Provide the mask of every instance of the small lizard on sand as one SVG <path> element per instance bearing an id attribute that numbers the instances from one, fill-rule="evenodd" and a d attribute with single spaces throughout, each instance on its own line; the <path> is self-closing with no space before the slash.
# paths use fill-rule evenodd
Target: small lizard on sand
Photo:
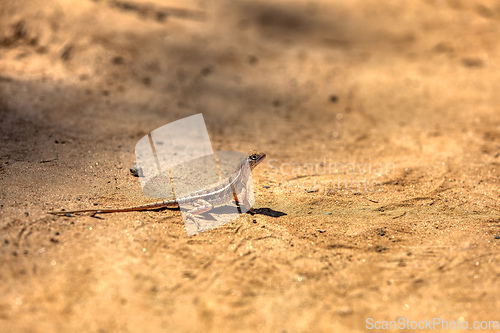
<path id="1" fill-rule="evenodd" d="M 209 211 L 215 206 L 223 205 L 232 200 L 236 201 L 237 203 L 241 202 L 248 212 L 254 213 L 247 197 L 247 186 L 250 173 L 267 155 L 262 152 L 251 150 L 238 166 L 235 172 L 226 181 L 220 182 L 208 188 L 196 191 L 188 195 L 175 199 L 126 208 L 106 209 L 96 209 L 48 212 L 49 214 L 58 215 L 63 215 L 75 213 L 92 213 L 92 215 L 107 213 L 155 210 L 165 208 L 177 208 L 181 205 L 189 205 L 195 207 L 186 212 L 186 216 L 194 221 L 198 227 L 198 224 L 192 215 L 198 215 Z"/>

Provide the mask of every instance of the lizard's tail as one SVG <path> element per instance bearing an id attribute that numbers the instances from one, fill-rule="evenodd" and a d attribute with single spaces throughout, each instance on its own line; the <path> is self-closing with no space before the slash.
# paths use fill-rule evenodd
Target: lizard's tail
<path id="1" fill-rule="evenodd" d="M 164 202 L 148 204 L 140 206 L 126 208 L 108 209 L 88 209 L 84 210 L 62 211 L 56 211 L 48 212 L 48 214 L 57 215 L 62 215 L 84 213 L 91 213 L 92 215 L 109 213 L 128 212 L 137 211 L 156 210 L 164 208 L 178 208 L 177 202 L 173 201 L 164 201 Z"/>

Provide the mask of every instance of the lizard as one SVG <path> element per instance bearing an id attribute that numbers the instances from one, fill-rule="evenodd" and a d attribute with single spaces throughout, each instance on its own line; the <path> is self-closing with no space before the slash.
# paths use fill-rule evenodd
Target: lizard
<path id="1" fill-rule="evenodd" d="M 237 203 L 242 203 L 245 208 L 252 214 L 253 210 L 247 198 L 247 187 L 248 179 L 252 170 L 265 159 L 266 154 L 252 149 L 239 164 L 234 173 L 226 180 L 204 189 L 199 190 L 178 198 L 143 205 L 123 208 L 89 209 L 68 211 L 64 210 L 48 212 L 48 214 L 57 215 L 63 215 L 83 213 L 91 213 L 93 217 L 97 214 L 139 211 L 156 210 L 164 208 L 178 208 L 182 205 L 187 205 L 194 207 L 186 213 L 187 218 L 192 219 L 198 228 L 200 228 L 193 215 L 198 215 L 210 211 L 215 206 L 219 206 L 233 200 Z"/>

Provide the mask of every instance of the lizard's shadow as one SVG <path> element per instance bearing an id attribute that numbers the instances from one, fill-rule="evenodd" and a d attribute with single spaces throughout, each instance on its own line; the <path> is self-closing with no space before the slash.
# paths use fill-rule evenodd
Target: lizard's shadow
<path id="1" fill-rule="evenodd" d="M 283 212 L 274 210 L 270 208 L 259 208 L 254 210 L 255 214 L 263 215 L 273 217 L 277 217 L 286 216 L 287 214 Z"/>
<path id="2" fill-rule="evenodd" d="M 199 215 L 205 220 L 212 221 L 217 221 L 217 216 L 221 216 L 235 214 L 235 206 L 225 205 L 227 206 L 223 206 L 215 207 L 208 212 Z M 283 212 L 274 210 L 270 208 L 259 208 L 254 210 L 254 215 L 263 215 L 271 217 L 277 217 L 286 216 L 287 214 Z M 252 213 L 247 212 L 248 215 Z"/>

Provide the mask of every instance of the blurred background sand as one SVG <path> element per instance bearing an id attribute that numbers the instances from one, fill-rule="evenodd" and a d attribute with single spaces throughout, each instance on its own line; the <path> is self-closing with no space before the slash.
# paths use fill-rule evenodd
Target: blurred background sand
<path id="1" fill-rule="evenodd" d="M 432 0 L 420 1 L 142 1 L 138 0 L 26 1 L 3 0 L 0 4 L 0 225 L 2 232 L 0 259 L 0 327 L 11 332 L 118 332 L 195 331 L 328 332 L 365 331 L 366 319 L 382 320 L 441 318 L 448 320 L 499 320 L 500 152 L 499 67 L 500 5 L 499 1 Z M 188 238 L 179 213 L 170 211 L 111 214 L 101 218 L 48 216 L 47 210 L 122 207 L 153 201 L 142 195 L 138 182 L 127 169 L 134 163 L 134 144 L 146 133 L 172 121 L 203 112 L 214 150 L 264 150 L 269 160 L 253 172 L 257 215 L 246 215 L 219 228 Z"/>

